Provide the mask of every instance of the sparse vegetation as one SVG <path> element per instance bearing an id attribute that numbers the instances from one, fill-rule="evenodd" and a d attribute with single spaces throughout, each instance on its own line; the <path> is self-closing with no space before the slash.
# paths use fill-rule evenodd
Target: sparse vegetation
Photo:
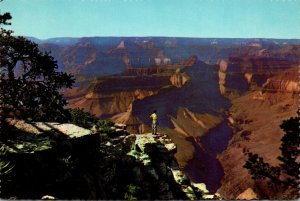
<path id="1" fill-rule="evenodd" d="M 0 164 L 0 173 L 2 180 L 5 179 L 5 180 L 9 180 L 8 178 L 12 173 L 12 171 L 14 167 L 15 166 L 11 164 L 11 162 L 4 159 L 6 155 L 6 151 L 3 146 L 3 144 L 0 148 L 0 155 L 1 159 Z"/>
<path id="2" fill-rule="evenodd" d="M 72 123 L 85 128 L 90 128 L 97 122 L 97 118 L 93 115 L 88 112 L 86 112 L 82 109 L 80 108 L 77 108 L 73 109 L 69 109 L 70 115 L 70 123 Z"/>
<path id="3" fill-rule="evenodd" d="M 137 200 L 137 197 L 136 196 L 138 187 L 136 185 L 130 184 L 126 186 L 127 192 L 125 192 L 124 199 L 127 200 Z"/>
<path id="4" fill-rule="evenodd" d="M 102 133 L 106 133 L 110 134 L 112 130 L 112 129 L 110 128 L 114 126 L 114 122 L 110 119 L 105 119 L 107 120 L 99 120 L 95 123 L 95 127 L 97 130 L 101 130 Z"/>

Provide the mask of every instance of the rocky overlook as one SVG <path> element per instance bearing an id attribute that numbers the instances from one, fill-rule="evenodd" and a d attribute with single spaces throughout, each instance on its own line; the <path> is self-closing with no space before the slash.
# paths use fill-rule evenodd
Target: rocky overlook
<path id="1" fill-rule="evenodd" d="M 39 122 L 30 124 L 23 121 L 10 120 L 13 138 L 2 144 L 2 153 L 1 158 L 11 163 L 13 174 L 10 180 L 4 181 L 5 185 L 2 190 L 2 198 L 28 199 L 26 198 L 36 199 L 134 199 L 190 199 L 217 198 L 216 194 L 211 196 L 203 184 L 192 183 L 179 167 L 174 155 L 177 151 L 177 147 L 167 135 L 161 134 L 154 136 L 150 134 L 131 134 L 126 131 L 126 125 L 117 124 L 109 129 L 109 139 L 105 130 L 85 129 L 72 124 L 66 124 Z M 12 192 L 10 188 L 16 188 Z"/>

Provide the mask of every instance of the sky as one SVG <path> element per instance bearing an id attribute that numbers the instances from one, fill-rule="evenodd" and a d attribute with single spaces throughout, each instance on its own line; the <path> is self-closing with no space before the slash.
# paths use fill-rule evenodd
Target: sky
<path id="1" fill-rule="evenodd" d="M 79 37 L 102 36 L 159 36 L 182 37 L 223 38 L 275 38 L 300 39 L 300 0 L 4 0 L 0 5 L 0 13 L 10 12 L 13 18 L 11 22 L 13 26 L 5 27 L 13 30 L 15 35 L 32 36 L 40 39 L 44 39 L 56 37 Z"/>

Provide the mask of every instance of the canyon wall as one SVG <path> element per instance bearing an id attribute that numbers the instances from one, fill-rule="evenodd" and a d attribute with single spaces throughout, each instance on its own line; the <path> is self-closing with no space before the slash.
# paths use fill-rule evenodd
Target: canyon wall
<path id="1" fill-rule="evenodd" d="M 279 127 L 282 121 L 296 115 L 298 95 L 298 90 L 292 92 L 289 87 L 284 88 L 272 85 L 270 84 L 271 80 L 280 78 L 283 74 L 270 78 L 265 87 L 273 91 L 256 91 L 248 92 L 236 99 L 232 100 L 232 106 L 229 111 L 229 120 L 234 132 L 234 137 L 230 140 L 227 150 L 221 153 L 218 157 L 222 164 L 225 174 L 222 180 L 222 184 L 218 191 L 225 199 L 235 199 L 248 190 L 255 192 L 255 196 L 260 199 L 291 199 L 287 189 L 282 189 L 278 188 L 274 190 L 270 181 L 258 180 L 253 180 L 247 170 L 243 166 L 247 159 L 247 154 L 250 152 L 257 154 L 265 159 L 263 160 L 273 166 L 278 166 L 279 162 L 277 158 L 281 154 L 279 149 L 283 132 Z M 284 80 L 290 78 L 283 76 Z M 294 82 L 292 79 L 287 82 Z"/>

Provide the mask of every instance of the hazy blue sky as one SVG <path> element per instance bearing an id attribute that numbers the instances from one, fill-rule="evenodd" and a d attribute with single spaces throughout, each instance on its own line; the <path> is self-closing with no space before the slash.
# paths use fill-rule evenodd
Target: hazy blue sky
<path id="1" fill-rule="evenodd" d="M 13 17 L 11 29 L 14 30 L 16 35 L 32 36 L 44 39 L 46 38 L 68 36 L 74 37 L 89 36 L 172 36 L 195 37 L 226 37 L 235 38 L 240 37 L 245 38 L 249 37 L 272 38 L 300 38 L 300 0 L 4 0 L 0 5 L 1 13 L 9 11 Z"/>

